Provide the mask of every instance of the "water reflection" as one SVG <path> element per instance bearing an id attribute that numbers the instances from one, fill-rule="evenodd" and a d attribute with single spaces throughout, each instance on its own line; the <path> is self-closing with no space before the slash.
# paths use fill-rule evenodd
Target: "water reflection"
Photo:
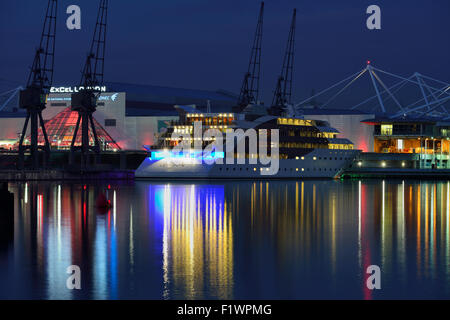
<path id="1" fill-rule="evenodd" d="M 227 209 L 224 199 L 224 186 L 205 186 L 199 187 L 195 185 L 179 186 L 167 185 L 163 186 L 149 186 L 149 198 L 151 202 L 149 214 L 154 214 L 161 218 L 162 237 L 163 273 L 164 285 L 163 298 L 178 298 L 197 299 L 206 298 L 203 288 L 208 287 L 212 296 L 223 299 L 232 298 L 233 273 L 233 230 L 231 216 Z"/>
<path id="2" fill-rule="evenodd" d="M 134 184 L 87 184 L 37 183 L 9 184 L 9 190 L 15 194 L 14 219 L 5 230 L 13 229 L 9 237 L 1 237 L 0 272 L 0 298 L 97 299 L 136 298 L 169 299 L 348 298 L 374 299 L 381 298 L 450 298 L 450 182 L 373 180 L 369 181 L 291 181 L 279 182 L 165 183 L 141 182 Z M 382 290 L 374 291 L 367 289 L 367 266 L 380 265 L 382 272 Z M 74 264 L 82 269 L 82 290 L 66 289 L 67 267 Z M 97 204 L 102 194 L 112 206 L 99 208 Z"/>

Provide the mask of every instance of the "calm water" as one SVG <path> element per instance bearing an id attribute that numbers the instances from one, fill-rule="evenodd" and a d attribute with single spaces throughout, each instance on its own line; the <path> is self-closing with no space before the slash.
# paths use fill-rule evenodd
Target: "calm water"
<path id="1" fill-rule="evenodd" d="M 145 298 L 154 299 L 248 299 L 356 298 L 361 299 L 400 298 L 450 298 L 450 182 L 391 181 L 373 180 L 369 181 L 336 181 L 222 182 L 192 183 L 138 182 L 131 184 L 73 184 L 47 183 L 9 184 L 9 190 L 15 194 L 14 223 L 10 224 L 11 235 L 4 233 L 1 238 L 0 255 L 0 298 L 72 299 L 76 298 L 111 299 Z M 66 284 L 68 265 L 79 265 L 82 273 L 82 290 L 67 290 Z M 381 290 L 371 291 L 366 288 L 366 267 L 377 264 L 381 269 Z M 95 203 L 100 192 L 105 193 L 113 205 L 110 210 L 98 210 Z"/>

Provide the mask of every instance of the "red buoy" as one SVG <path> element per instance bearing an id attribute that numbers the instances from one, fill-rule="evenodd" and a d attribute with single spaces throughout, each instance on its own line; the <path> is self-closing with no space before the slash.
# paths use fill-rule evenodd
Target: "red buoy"
<path id="1" fill-rule="evenodd" d="M 107 209 L 111 208 L 111 204 L 106 197 L 104 193 L 100 193 L 97 198 L 96 201 L 96 207 L 100 209 Z"/>

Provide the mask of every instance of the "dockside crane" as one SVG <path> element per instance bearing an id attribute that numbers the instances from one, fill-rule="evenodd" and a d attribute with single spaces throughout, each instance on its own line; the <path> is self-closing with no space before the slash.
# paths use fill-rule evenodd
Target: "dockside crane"
<path id="1" fill-rule="evenodd" d="M 103 83 L 104 71 L 104 63 L 106 39 L 107 13 L 108 0 L 100 0 L 96 23 L 90 49 L 88 53 L 82 73 L 79 92 L 72 94 L 71 99 L 72 99 L 71 110 L 78 112 L 78 117 L 72 139 L 70 159 L 74 159 L 74 155 L 77 150 L 81 150 L 81 164 L 84 169 L 89 163 L 89 156 L 92 150 L 96 156 L 100 153 L 100 147 L 93 119 L 93 114 L 96 110 L 97 105 L 97 101 L 100 95 L 100 87 Z M 81 146 L 75 146 L 75 145 L 80 125 L 81 123 Z M 89 129 L 90 125 L 93 135 L 94 145 L 90 146 Z"/>
<path id="2" fill-rule="evenodd" d="M 260 10 L 254 39 L 249 62 L 248 70 L 244 77 L 237 105 L 234 109 L 234 112 L 242 112 L 244 108 L 250 104 L 254 104 L 258 103 L 259 87 L 260 80 L 261 58 L 261 48 L 263 32 L 263 22 L 264 6 L 264 2 L 261 2 Z"/>
<path id="3" fill-rule="evenodd" d="M 25 162 L 25 154 L 26 150 L 30 150 L 31 160 L 31 167 L 35 170 L 39 168 L 39 150 L 44 150 L 45 159 L 48 160 L 50 155 L 50 145 L 46 131 L 42 113 L 46 106 L 46 102 L 53 80 L 55 45 L 57 6 L 57 0 L 49 0 L 48 3 L 41 36 L 39 46 L 36 50 L 30 73 L 27 82 L 26 88 L 20 91 L 19 96 L 19 108 L 26 109 L 27 114 L 19 142 L 19 149 L 18 168 L 23 169 Z M 39 126 L 41 127 L 44 138 L 44 145 L 38 145 L 38 136 Z M 25 145 L 24 140 L 27 130 L 30 123 L 30 144 Z"/>
<path id="4" fill-rule="evenodd" d="M 287 43 L 284 57 L 283 62 L 281 74 L 278 78 L 277 83 L 272 102 L 269 112 L 273 115 L 281 115 L 285 110 L 287 105 L 291 104 L 292 93 L 293 73 L 294 60 L 295 50 L 295 41 L 296 19 L 296 8 L 294 10 Z"/>

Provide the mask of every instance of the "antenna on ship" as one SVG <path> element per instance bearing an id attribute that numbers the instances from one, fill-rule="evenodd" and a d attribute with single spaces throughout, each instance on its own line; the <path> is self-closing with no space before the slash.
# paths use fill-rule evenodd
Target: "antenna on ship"
<path id="1" fill-rule="evenodd" d="M 264 2 L 261 2 L 261 6 L 254 39 L 249 62 L 248 70 L 244 77 L 237 105 L 235 112 L 240 112 L 247 106 L 258 101 L 260 77 L 261 55 L 261 49 L 263 30 L 263 22 L 264 6 Z"/>
<path id="2" fill-rule="evenodd" d="M 291 104 L 293 71 L 295 48 L 295 40 L 296 18 L 296 8 L 294 10 L 287 43 L 284 57 L 283 62 L 281 74 L 278 78 L 276 87 L 270 110 L 272 114 L 277 115 L 281 115 L 285 108 L 286 104 Z"/>
<path id="3" fill-rule="evenodd" d="M 18 164 L 19 168 L 23 168 L 25 155 L 25 150 L 29 149 L 32 157 L 32 169 L 38 169 L 39 157 L 38 152 L 41 148 L 45 153 L 46 160 L 50 154 L 50 145 L 42 116 L 42 112 L 46 107 L 46 102 L 53 80 L 54 55 L 55 51 L 56 22 L 57 6 L 57 0 L 49 0 L 48 3 L 42 32 L 39 46 L 36 50 L 31 70 L 28 79 L 26 88 L 20 91 L 19 98 L 19 107 L 27 110 L 27 114 L 20 139 L 19 146 L 19 158 Z M 28 124 L 31 119 L 30 130 L 31 140 L 29 145 L 25 146 L 23 142 L 27 131 Z M 38 145 L 38 140 L 39 126 L 41 127 L 44 138 L 44 146 Z"/>
<path id="4" fill-rule="evenodd" d="M 82 166 L 85 168 L 89 161 L 88 159 L 90 151 L 94 151 L 96 155 L 100 153 L 100 147 L 93 119 L 93 114 L 96 110 L 97 102 L 101 92 L 100 88 L 103 84 L 106 35 L 107 11 L 108 0 L 100 0 L 96 23 L 93 38 L 91 44 L 82 73 L 80 85 L 84 89 L 72 94 L 72 102 L 71 111 L 78 111 L 78 117 L 72 139 L 71 146 L 71 152 L 70 157 L 73 159 L 75 151 L 81 149 L 81 155 Z M 81 123 L 81 146 L 75 146 L 80 123 Z M 90 146 L 89 126 L 91 126 L 94 145 Z"/>

